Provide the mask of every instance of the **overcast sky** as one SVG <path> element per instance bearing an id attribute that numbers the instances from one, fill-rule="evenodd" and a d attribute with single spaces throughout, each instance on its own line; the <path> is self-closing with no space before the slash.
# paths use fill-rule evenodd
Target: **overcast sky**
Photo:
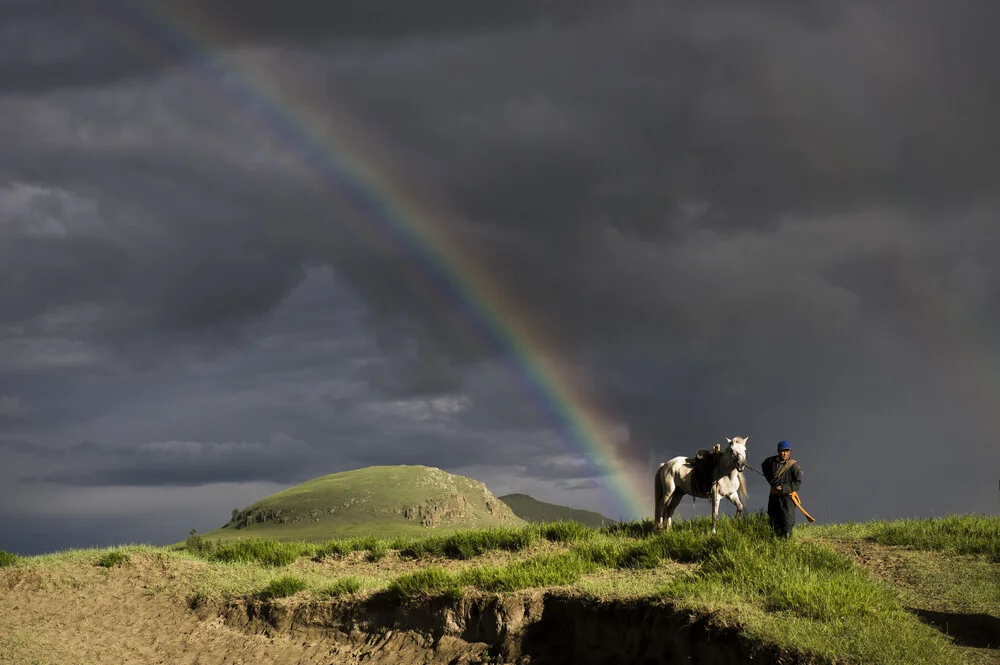
<path id="1" fill-rule="evenodd" d="M 518 492 L 616 517 L 633 517 L 600 459 L 586 458 L 551 404 L 525 387 L 521 349 L 498 344 L 426 246 L 399 232 L 418 221 L 456 248 L 507 305 L 491 314 L 545 342 L 527 362 L 558 368 L 569 392 L 583 391 L 613 440 L 618 460 L 649 494 L 658 462 L 747 434 L 755 466 L 786 438 L 804 469 L 803 501 L 822 522 L 997 511 L 1000 470 L 1000 153 L 999 4 L 927 0 L 773 2 L 365 0 L 335 2 L 0 0 L 0 549 L 30 553 L 63 547 L 143 541 L 164 544 L 223 524 L 233 509 L 315 476 L 376 464 L 425 464 L 478 478 L 497 495 Z M 750 473 L 750 510 L 766 505 L 766 484 Z M 707 512 L 685 501 L 680 517 Z"/>

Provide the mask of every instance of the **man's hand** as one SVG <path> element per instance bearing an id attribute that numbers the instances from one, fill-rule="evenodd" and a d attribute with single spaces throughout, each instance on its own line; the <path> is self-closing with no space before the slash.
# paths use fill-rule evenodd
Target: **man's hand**
<path id="1" fill-rule="evenodd" d="M 781 491 L 782 490 L 782 486 L 780 485 L 775 486 L 775 488 L 777 491 Z"/>

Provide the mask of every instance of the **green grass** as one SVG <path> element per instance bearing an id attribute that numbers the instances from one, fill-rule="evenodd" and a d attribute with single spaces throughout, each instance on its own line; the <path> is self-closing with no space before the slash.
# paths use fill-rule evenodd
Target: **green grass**
<path id="1" fill-rule="evenodd" d="M 599 533 L 596 529 L 589 527 L 585 523 L 570 521 L 559 521 L 555 522 L 541 523 L 538 525 L 539 535 L 547 540 L 553 542 L 570 543 L 588 540 L 592 538 Z"/>
<path id="2" fill-rule="evenodd" d="M 308 588 L 309 584 L 306 580 L 300 577 L 292 575 L 286 575 L 273 580 L 266 586 L 254 595 L 259 600 L 268 600 L 290 596 L 295 594 Z"/>
<path id="3" fill-rule="evenodd" d="M 423 595 L 444 595 L 457 598 L 462 594 L 462 586 L 458 581 L 457 577 L 441 566 L 432 566 L 416 572 L 396 577 L 388 586 L 388 591 L 399 601 Z"/>
<path id="4" fill-rule="evenodd" d="M 701 560 L 695 573 L 679 577 L 661 589 L 662 594 L 687 607 L 709 611 L 724 608 L 739 608 L 740 622 L 747 633 L 789 648 L 807 649 L 824 658 L 844 658 L 867 663 L 951 663 L 955 656 L 946 638 L 904 609 L 899 592 L 822 544 L 781 540 L 769 537 L 766 518 L 756 515 L 739 522 L 720 521 L 719 535 L 712 545 L 691 548 L 687 542 L 681 548 Z"/>
<path id="5" fill-rule="evenodd" d="M 321 561 L 328 557 L 343 557 L 358 551 L 367 552 L 366 561 L 375 562 L 383 558 L 392 550 L 397 550 L 405 547 L 409 541 L 401 538 L 391 539 L 382 539 L 371 536 L 330 540 L 316 549 L 314 560 Z"/>
<path id="6" fill-rule="evenodd" d="M 0 550 L 0 568 L 9 567 L 17 565 L 24 559 L 20 556 L 3 550 Z"/>
<path id="7" fill-rule="evenodd" d="M 511 592 L 528 588 L 565 586 L 576 582 L 584 575 L 598 569 L 597 565 L 574 552 L 560 554 L 536 556 L 501 566 L 484 565 L 466 569 L 456 574 L 455 578 L 460 586 L 472 586 L 485 591 L 496 592 Z"/>
<path id="8" fill-rule="evenodd" d="M 328 597 L 338 597 L 353 594 L 359 591 L 364 586 L 364 582 L 359 578 L 351 576 L 336 580 L 334 583 L 324 586 L 318 590 L 318 595 Z"/>
<path id="9" fill-rule="evenodd" d="M 573 522 L 557 522 L 553 523 L 466 530 L 446 535 L 427 536 L 417 539 L 397 538 L 382 538 L 368 536 L 327 540 L 321 544 L 260 538 L 253 538 L 225 541 L 215 545 L 206 539 L 188 539 L 186 549 L 192 554 L 209 561 L 250 563 L 257 562 L 278 566 L 288 565 L 299 558 L 309 556 L 318 561 L 331 557 L 344 557 L 354 552 L 366 552 L 366 560 L 370 562 L 378 561 L 394 550 L 403 558 L 416 559 L 428 556 L 437 556 L 459 560 L 469 560 L 494 551 L 518 552 L 528 548 L 541 540 L 566 544 L 584 542 L 600 537 L 601 531 Z"/>
<path id="10" fill-rule="evenodd" d="M 460 596 L 463 588 L 469 586 L 489 592 L 511 592 L 528 588 L 564 586 L 576 582 L 584 575 L 597 570 L 598 566 L 578 554 L 570 552 L 552 555 L 541 555 L 499 566 L 489 565 L 474 566 L 455 572 L 451 572 L 438 565 L 395 578 L 389 585 L 389 591 L 400 599 L 429 595 Z"/>
<path id="11" fill-rule="evenodd" d="M 465 560 L 477 557 L 492 551 L 519 551 L 527 548 L 539 540 L 540 535 L 538 527 L 530 525 L 523 527 L 493 528 L 478 530 L 470 530 L 446 536 L 425 538 L 411 542 L 400 550 L 400 555 L 407 558 L 418 558 L 429 555 L 438 555 L 453 559 Z"/>
<path id="12" fill-rule="evenodd" d="M 907 519 L 891 521 L 872 521 L 864 523 L 851 523 L 809 528 L 809 533 L 819 537 L 838 538 L 858 538 L 885 545 L 904 546 L 920 550 L 951 551 L 961 554 L 984 555 L 1000 563 L 1000 516 L 978 515 L 963 515 L 937 518 Z"/>
<path id="13" fill-rule="evenodd" d="M 100 555 L 96 561 L 96 565 L 107 568 L 120 567 L 130 562 L 130 556 L 128 552 L 124 550 L 115 548 Z"/>
<path id="14" fill-rule="evenodd" d="M 265 566 L 280 567 L 289 565 L 302 557 L 312 557 L 316 555 L 317 548 L 314 544 L 299 542 L 283 542 L 261 539 L 247 539 L 223 543 L 211 552 L 208 556 L 209 561 L 225 563 L 259 564 Z"/>
<path id="15" fill-rule="evenodd" d="M 601 528 L 601 532 L 607 535 L 615 535 L 624 537 L 639 538 L 648 537 L 654 533 L 654 526 L 652 520 L 632 520 L 634 521 L 621 522 Z M 675 529 L 686 529 L 692 524 L 692 520 L 683 520 L 676 523 Z"/>

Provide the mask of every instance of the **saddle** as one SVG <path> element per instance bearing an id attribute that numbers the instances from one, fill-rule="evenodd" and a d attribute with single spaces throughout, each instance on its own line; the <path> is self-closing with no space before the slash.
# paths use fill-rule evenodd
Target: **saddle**
<path id="1" fill-rule="evenodd" d="M 692 477 L 693 489 L 698 493 L 707 495 L 710 491 L 713 483 L 712 472 L 717 458 L 721 453 L 721 444 L 716 444 L 712 449 L 701 449 L 696 452 L 695 456 L 685 458 L 685 465 L 693 468 Z"/>

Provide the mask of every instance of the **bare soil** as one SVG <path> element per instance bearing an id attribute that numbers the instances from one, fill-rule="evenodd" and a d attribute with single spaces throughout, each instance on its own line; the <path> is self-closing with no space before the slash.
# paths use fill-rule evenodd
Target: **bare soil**
<path id="1" fill-rule="evenodd" d="M 181 595 L 171 591 L 184 571 L 167 569 L 153 560 L 138 560 L 132 564 L 111 570 L 83 564 L 66 568 L 0 571 L 0 663 L 59 665 L 121 664 L 236 665 L 255 663 L 278 664 L 332 663 L 328 644 L 309 643 L 290 635 L 253 635 L 225 625 L 222 617 L 198 617 Z"/>

